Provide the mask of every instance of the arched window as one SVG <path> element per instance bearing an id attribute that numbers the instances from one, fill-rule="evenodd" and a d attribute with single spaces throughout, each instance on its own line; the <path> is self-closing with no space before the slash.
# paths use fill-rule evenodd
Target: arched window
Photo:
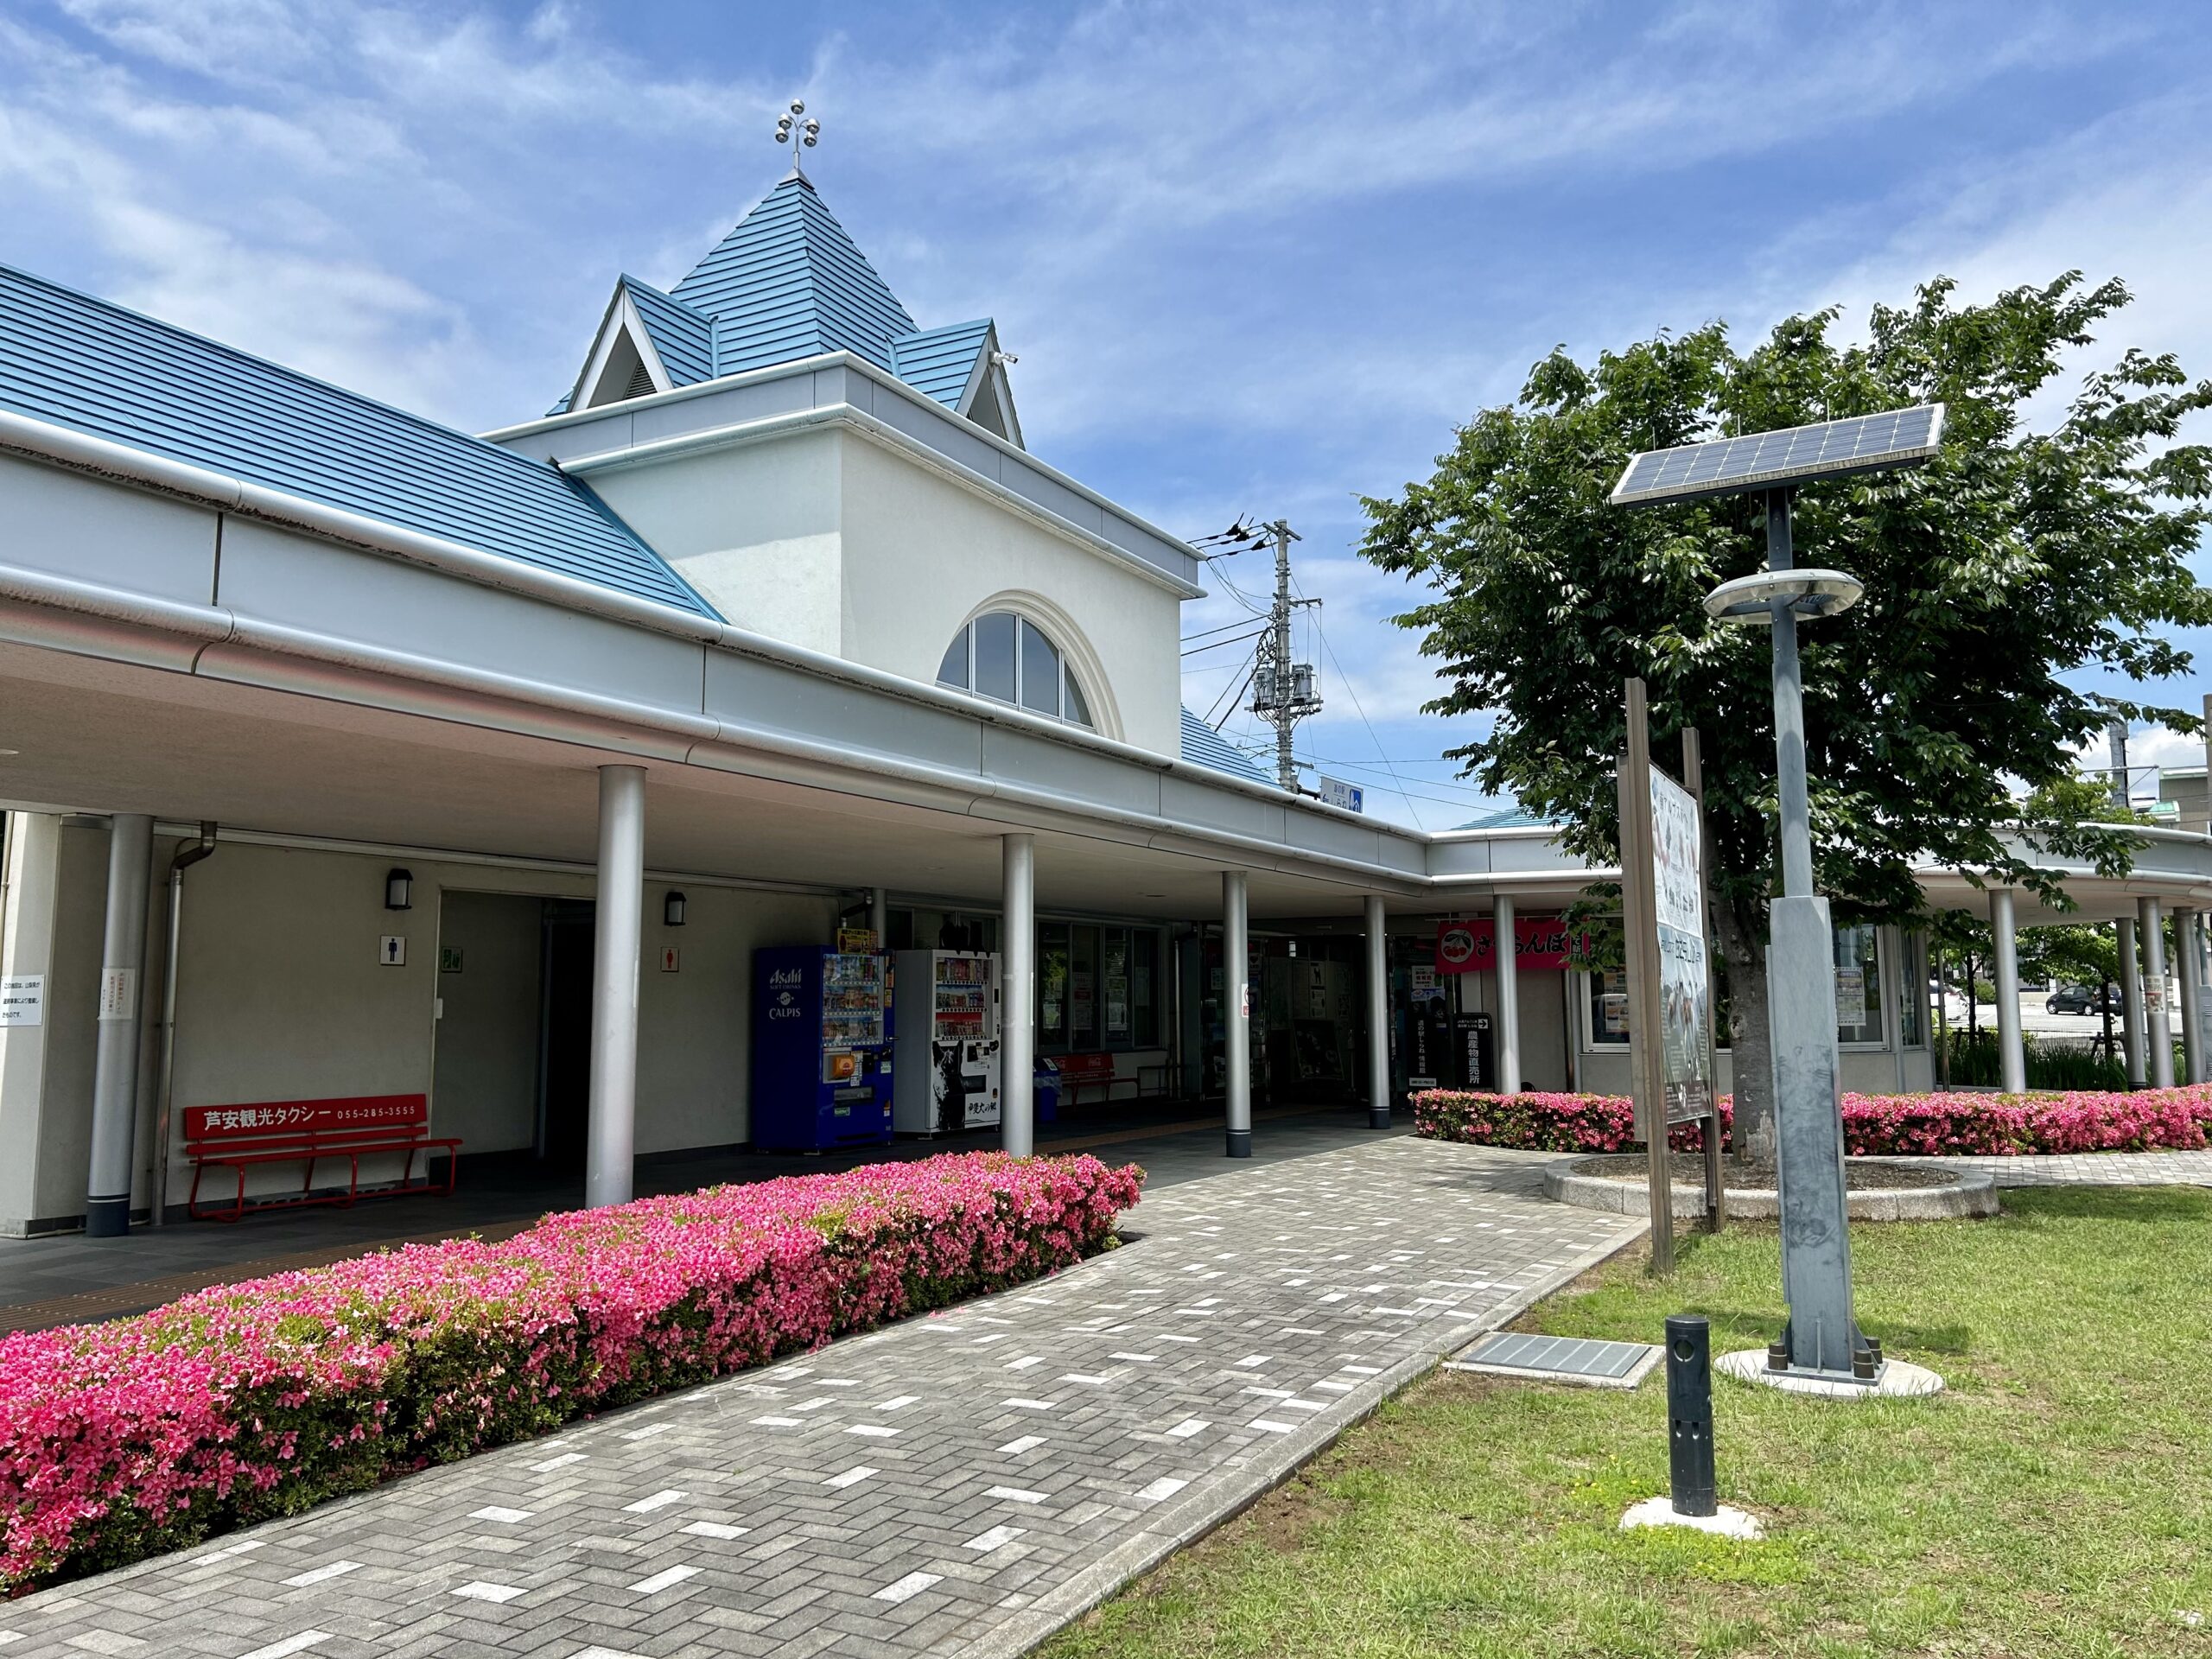
<path id="1" fill-rule="evenodd" d="M 1076 674 L 1045 632 L 1027 620 L 1006 612 L 993 612 L 976 619 L 960 630 L 945 652 L 938 677 L 939 683 L 1089 728 L 1095 725 Z"/>

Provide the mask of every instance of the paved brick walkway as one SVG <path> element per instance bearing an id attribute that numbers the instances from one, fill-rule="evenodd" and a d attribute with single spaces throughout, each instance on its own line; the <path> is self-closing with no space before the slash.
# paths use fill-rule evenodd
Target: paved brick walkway
<path id="1" fill-rule="evenodd" d="M 343 1659 L 493 1653 L 588 1659 L 715 1655 L 1017 1654 L 1267 1488 L 1440 1356 L 1637 1236 L 1637 1223 L 1544 1202 L 1533 1160 L 1412 1140 L 1313 1134 L 1311 1155 L 1215 1171 L 1154 1192 L 1131 1218 L 1135 1242 L 1057 1278 L 459 1464 L 175 1556 L 0 1606 L 6 1656 L 83 1653 Z"/>
<path id="2" fill-rule="evenodd" d="M 1998 1187 L 2085 1185 L 2212 1185 L 2212 1150 L 2137 1152 L 2133 1153 L 2101 1153 L 2022 1157 L 1980 1157 L 1914 1160 L 1920 1162 L 1967 1165 L 1992 1172 Z"/>

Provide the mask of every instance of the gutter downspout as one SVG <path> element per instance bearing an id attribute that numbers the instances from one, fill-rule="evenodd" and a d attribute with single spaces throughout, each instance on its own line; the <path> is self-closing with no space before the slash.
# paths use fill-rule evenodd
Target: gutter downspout
<path id="1" fill-rule="evenodd" d="M 214 852 L 218 826 L 213 821 L 201 821 L 197 844 L 181 844 L 172 859 L 168 877 L 167 923 L 163 990 L 163 1014 L 150 1189 L 149 1224 L 157 1228 L 165 1225 L 166 1190 L 169 1160 L 183 870 Z"/>

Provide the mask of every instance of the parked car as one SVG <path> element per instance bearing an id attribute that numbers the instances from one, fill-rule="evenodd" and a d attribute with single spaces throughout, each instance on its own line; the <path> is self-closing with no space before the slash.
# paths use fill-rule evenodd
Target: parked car
<path id="1" fill-rule="evenodd" d="M 2121 1011 L 2119 999 L 2097 988 L 2079 985 L 2064 985 L 2046 998 L 2045 1009 L 2048 1014 L 2085 1014 Z"/>

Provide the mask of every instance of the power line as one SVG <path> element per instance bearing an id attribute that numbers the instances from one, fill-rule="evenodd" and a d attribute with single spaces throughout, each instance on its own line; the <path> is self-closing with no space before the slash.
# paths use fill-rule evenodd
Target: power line
<path id="1" fill-rule="evenodd" d="M 1316 615 L 1314 623 L 1315 630 L 1325 655 L 1344 684 L 1346 691 L 1376 747 L 1378 756 L 1382 758 L 1402 798 L 1407 800 L 1409 813 L 1413 816 L 1417 829 L 1425 829 L 1416 808 L 1412 805 L 1412 799 L 1392 766 L 1370 721 L 1367 717 L 1349 676 L 1344 673 Z"/>
<path id="2" fill-rule="evenodd" d="M 1219 572 L 1221 585 L 1225 591 L 1254 616 L 1266 617 L 1271 613 L 1269 607 L 1255 601 L 1242 591 L 1228 576 L 1226 571 Z"/>
<path id="3" fill-rule="evenodd" d="M 1461 762 L 1445 756 L 1423 756 L 1420 757 L 1389 757 L 1390 764 L 1406 766 L 1436 765 L 1459 766 Z M 1351 765 L 1362 764 L 1351 761 L 1348 757 L 1333 757 L 1318 756 L 1314 758 L 1332 764 Z"/>
<path id="4" fill-rule="evenodd" d="M 1180 652 L 1184 658 L 1258 638 L 1267 631 L 1262 629 L 1252 629 L 1243 634 L 1192 647 Z"/>
<path id="5" fill-rule="evenodd" d="M 1206 723 L 1218 732 L 1221 724 L 1214 718 L 1225 701 L 1231 704 L 1232 710 L 1236 701 L 1241 698 L 1244 687 L 1250 680 L 1252 669 L 1255 664 L 1255 658 L 1248 656 L 1241 679 L 1232 679 L 1230 688 L 1210 706 L 1206 716 Z"/>
<path id="6" fill-rule="evenodd" d="M 1198 631 L 1191 634 L 1181 636 L 1181 640 L 1185 643 L 1226 632 L 1230 629 L 1245 626 L 1249 619 L 1240 618 L 1219 626 Z"/>
<path id="7" fill-rule="evenodd" d="M 1355 762 L 1347 759 L 1313 757 L 1315 764 L 1395 778 L 1397 774 L 1389 767 L 1370 763 Z M 1496 801 L 1501 798 L 1472 785 L 1459 785 L 1448 781 L 1416 779 L 1429 789 L 1440 788 L 1464 792 L 1470 799 L 1478 801 Z"/>

